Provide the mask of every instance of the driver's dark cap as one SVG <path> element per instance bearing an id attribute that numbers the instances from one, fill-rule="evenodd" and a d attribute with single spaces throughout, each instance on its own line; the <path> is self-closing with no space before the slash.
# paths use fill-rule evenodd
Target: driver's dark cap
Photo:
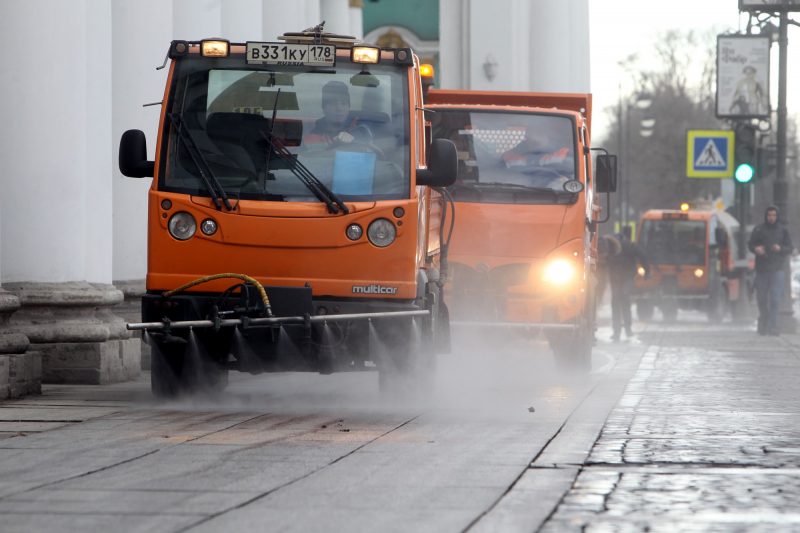
<path id="1" fill-rule="evenodd" d="M 329 102 L 334 101 L 339 101 L 344 100 L 349 106 L 350 102 L 350 97 L 347 85 L 339 81 L 328 81 L 322 88 L 322 104 L 324 105 Z"/>

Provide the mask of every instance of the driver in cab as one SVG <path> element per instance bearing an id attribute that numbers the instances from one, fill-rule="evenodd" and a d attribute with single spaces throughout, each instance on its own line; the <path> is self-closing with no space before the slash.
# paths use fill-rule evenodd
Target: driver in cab
<path id="1" fill-rule="evenodd" d="M 311 133 L 306 137 L 305 142 L 311 144 L 338 145 L 346 145 L 355 142 L 371 142 L 372 135 L 367 127 L 358 123 L 358 117 L 350 111 L 350 94 L 346 84 L 339 81 L 329 81 L 322 88 L 322 103 L 323 117 L 317 120 Z"/>
<path id="2" fill-rule="evenodd" d="M 569 147 L 563 147 L 553 150 L 549 139 L 543 135 L 532 134 L 531 132 L 526 132 L 524 139 L 519 144 L 502 154 L 502 160 L 507 168 L 537 166 L 557 166 L 565 162 L 570 161 L 570 151 Z"/>
<path id="3" fill-rule="evenodd" d="M 530 181 L 539 182 L 538 185 L 554 187 L 570 179 L 562 173 L 562 170 L 571 169 L 572 163 L 572 149 L 568 146 L 560 146 L 542 133 L 527 131 L 524 138 L 515 146 L 502 154 L 501 159 L 505 168 L 510 171 L 515 171 L 527 175 Z"/>

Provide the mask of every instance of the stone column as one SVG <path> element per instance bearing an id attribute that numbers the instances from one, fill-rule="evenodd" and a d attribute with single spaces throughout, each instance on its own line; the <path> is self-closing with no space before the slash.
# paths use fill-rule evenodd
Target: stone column
<path id="1" fill-rule="evenodd" d="M 363 21 L 363 0 L 349 0 L 349 14 L 350 30 L 349 34 L 354 36 L 359 40 L 363 39 L 364 34 Z"/>
<path id="2" fill-rule="evenodd" d="M 193 41 L 211 37 L 222 37 L 222 7 L 221 0 L 173 0 L 173 38 Z"/>
<path id="3" fill-rule="evenodd" d="M 470 0 L 440 0 L 439 35 L 440 48 L 439 59 L 439 79 L 442 88 L 451 89 L 469 89 L 469 57 L 468 36 L 470 5 Z"/>
<path id="4" fill-rule="evenodd" d="M 222 0 L 221 20 L 222 36 L 232 42 L 241 42 L 262 40 L 263 24 L 263 0 Z M 274 40 L 273 37 L 267 40 Z"/>
<path id="5" fill-rule="evenodd" d="M 349 35 L 351 34 L 349 5 L 349 0 L 321 0 L 320 7 L 320 12 L 321 19 L 326 21 L 325 26 L 325 31 L 332 33 Z"/>
<path id="6" fill-rule="evenodd" d="M 105 0 L 77 0 L 67 3 L 56 0 L 15 0 L 4 3 L 0 31 L 13 42 L 24 43 L 24 52 L 8 54 L 0 62 L 0 77 L 6 81 L 0 112 L 14 128 L 5 128 L 0 139 L 0 160 L 4 161 L 4 172 L 14 179 L 3 179 L 4 189 L 0 199 L 2 239 L 1 270 L 3 287 L 17 296 L 22 307 L 8 322 L 31 341 L 30 351 L 41 351 L 44 377 L 47 381 L 99 383 L 129 378 L 139 373 L 139 340 L 130 338 L 122 322 L 108 311 L 110 306 L 122 300 L 122 293 L 111 286 L 113 142 L 111 132 L 111 5 Z M 64 52 L 45 72 L 32 58 L 52 55 L 54 43 L 69 43 Z"/>
<path id="7" fill-rule="evenodd" d="M 10 316 L 20 307 L 19 299 L 14 295 L 6 291 L 0 287 L 0 400 L 10 397 L 14 398 L 28 394 L 41 393 L 41 355 L 37 352 L 31 351 L 26 353 L 29 343 L 28 338 L 8 325 Z"/>
<path id="8" fill-rule="evenodd" d="M 263 37 L 265 41 L 270 42 L 277 41 L 277 37 L 287 32 L 298 32 L 318 24 L 321 20 L 309 19 L 305 2 L 299 1 L 288 3 L 283 0 L 263 0 L 263 17 L 262 21 L 263 29 Z"/>
<path id="9" fill-rule="evenodd" d="M 114 311 L 129 323 L 141 321 L 141 296 L 145 290 L 147 250 L 147 194 L 152 182 L 151 178 L 129 178 L 122 176 L 116 163 L 118 144 L 123 132 L 129 129 L 139 129 L 146 133 L 149 159 L 154 158 L 161 109 L 159 105 L 143 107 L 143 104 L 161 101 L 164 91 L 168 69 L 156 70 L 162 63 L 173 37 L 173 6 L 170 0 L 140 0 L 136 2 L 112 1 L 112 37 L 113 41 L 112 102 L 113 220 L 113 284 L 124 294 L 124 300 Z M 142 368 L 149 369 L 150 348 L 141 342 Z M 134 337 L 141 338 L 141 333 L 135 332 Z"/>
<path id="10" fill-rule="evenodd" d="M 590 62 L 588 0 L 540 0 L 532 5 L 527 31 L 530 36 L 530 69 L 529 90 L 547 92 L 590 92 Z M 553 46 L 553 42 L 569 44 L 564 46 Z"/>

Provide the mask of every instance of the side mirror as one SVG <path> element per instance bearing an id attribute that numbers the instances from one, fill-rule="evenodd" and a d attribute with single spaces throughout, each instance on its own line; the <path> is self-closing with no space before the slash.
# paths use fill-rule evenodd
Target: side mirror
<path id="1" fill-rule="evenodd" d="M 452 141 L 444 139 L 435 139 L 431 144 L 427 159 L 427 169 L 417 169 L 417 185 L 436 187 L 446 187 L 453 184 L 456 179 L 458 167 L 458 160 L 457 151 L 455 145 Z"/>
<path id="2" fill-rule="evenodd" d="M 119 152 L 119 167 L 122 174 L 128 177 L 154 177 L 154 161 L 148 161 L 145 134 L 140 130 L 129 130 L 123 133 L 120 143 Z"/>
<path id="3" fill-rule="evenodd" d="M 596 157 L 595 168 L 596 191 L 602 193 L 608 193 L 615 192 L 617 188 L 617 155 L 601 154 Z"/>

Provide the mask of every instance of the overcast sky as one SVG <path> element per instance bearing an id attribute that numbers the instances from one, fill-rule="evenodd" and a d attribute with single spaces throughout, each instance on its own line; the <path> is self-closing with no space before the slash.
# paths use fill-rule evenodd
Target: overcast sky
<path id="1" fill-rule="evenodd" d="M 739 17 L 737 0 L 589 0 L 591 56 L 591 81 L 594 106 L 593 117 L 595 138 L 603 138 L 608 126 L 608 116 L 604 109 L 617 103 L 620 83 L 629 93 L 632 85 L 631 77 L 617 64 L 635 52 L 645 59 L 650 55 L 658 33 L 673 29 L 691 29 L 703 31 L 713 28 L 715 33 L 746 29 L 747 16 Z M 788 101 L 789 112 L 796 116 L 800 110 L 800 27 L 789 26 L 789 60 Z M 773 47 L 771 103 L 774 110 L 777 105 L 777 43 Z M 800 22 L 800 12 L 789 15 Z M 716 40 L 712 37 L 712 49 Z"/>

